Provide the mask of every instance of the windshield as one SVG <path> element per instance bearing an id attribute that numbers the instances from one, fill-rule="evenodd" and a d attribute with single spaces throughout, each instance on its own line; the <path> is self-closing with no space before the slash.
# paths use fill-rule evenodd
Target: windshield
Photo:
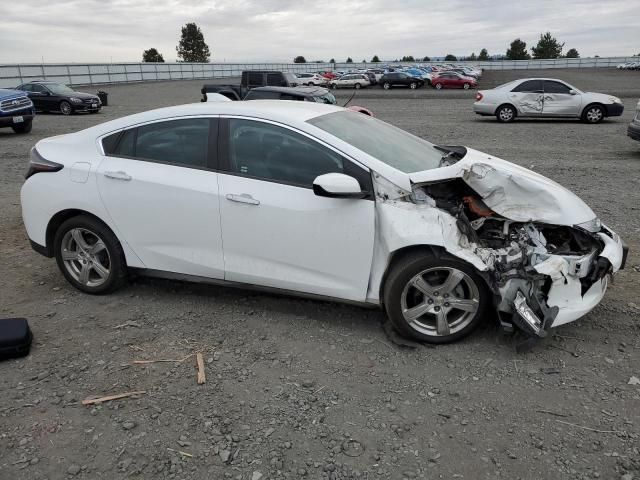
<path id="1" fill-rule="evenodd" d="M 370 116 L 355 112 L 341 111 L 312 118 L 307 122 L 350 144 L 380 161 L 405 173 L 409 173 L 436 168 L 439 166 L 443 153 L 432 144 L 398 128 Z"/>
<path id="2" fill-rule="evenodd" d="M 335 97 L 332 93 L 328 92 L 326 94 L 318 96 L 313 97 L 314 101 L 318 103 L 323 103 L 335 105 L 337 102 Z"/>
<path id="3" fill-rule="evenodd" d="M 46 86 L 52 93 L 57 94 L 67 94 L 75 92 L 72 89 L 65 85 L 59 84 L 45 84 Z"/>

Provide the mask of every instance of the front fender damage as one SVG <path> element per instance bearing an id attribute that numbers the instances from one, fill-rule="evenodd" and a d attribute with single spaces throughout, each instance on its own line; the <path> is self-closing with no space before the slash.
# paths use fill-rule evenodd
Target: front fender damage
<path id="1" fill-rule="evenodd" d="M 484 278 L 493 294 L 495 313 L 505 331 L 519 330 L 531 337 L 544 337 L 550 328 L 575 320 L 587 313 L 598 304 L 604 294 L 609 276 L 623 266 L 623 246 L 616 234 L 595 222 L 589 223 L 589 229 L 570 225 L 570 218 L 559 224 L 535 220 L 537 216 L 549 220 L 551 216 L 549 200 L 542 199 L 539 205 L 522 205 L 522 209 L 510 202 L 512 207 L 499 214 L 493 207 L 505 202 L 505 186 L 496 183 L 495 188 L 478 192 L 463 178 L 445 179 L 415 186 L 412 192 L 405 191 L 374 174 L 377 199 L 376 206 L 377 236 L 369 295 L 376 298 L 391 253 L 409 246 L 436 246 L 473 265 Z M 493 169 L 482 172 L 476 170 L 470 175 L 475 178 L 492 174 Z M 507 189 L 515 187 L 519 180 L 510 178 Z M 537 202 L 532 190 L 529 203 Z"/>

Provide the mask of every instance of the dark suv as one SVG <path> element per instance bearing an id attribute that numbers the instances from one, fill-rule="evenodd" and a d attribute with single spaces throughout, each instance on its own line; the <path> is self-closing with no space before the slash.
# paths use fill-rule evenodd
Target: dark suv
<path id="1" fill-rule="evenodd" d="M 17 89 L 26 92 L 37 110 L 42 111 L 54 111 L 59 112 L 65 115 L 69 115 L 75 112 L 88 112 L 95 113 L 99 111 L 102 105 L 98 96 L 86 93 L 77 92 L 65 85 L 54 82 L 44 81 L 34 81 L 20 85 Z"/>
<path id="2" fill-rule="evenodd" d="M 384 74 L 380 79 L 378 83 L 385 89 L 390 89 L 397 86 L 404 87 L 409 87 L 413 89 L 424 86 L 425 82 L 423 79 L 411 76 L 405 73 L 401 72 L 393 72 Z"/>

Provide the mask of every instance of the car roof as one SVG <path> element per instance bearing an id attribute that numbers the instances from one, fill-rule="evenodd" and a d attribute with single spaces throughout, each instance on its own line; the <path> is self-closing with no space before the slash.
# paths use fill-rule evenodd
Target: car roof
<path id="1" fill-rule="evenodd" d="M 234 115 L 261 118 L 294 126 L 305 122 L 310 119 L 326 114 L 344 110 L 342 107 L 312 102 L 289 102 L 278 100 L 253 100 L 249 102 L 238 101 L 230 102 L 203 102 L 162 108 L 148 111 L 116 119 L 90 128 L 84 131 L 90 131 L 99 136 L 138 124 L 171 118 L 206 115 Z"/>

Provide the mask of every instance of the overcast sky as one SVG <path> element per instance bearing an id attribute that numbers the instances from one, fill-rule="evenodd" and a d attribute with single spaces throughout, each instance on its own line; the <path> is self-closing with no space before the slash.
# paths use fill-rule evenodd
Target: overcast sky
<path id="1" fill-rule="evenodd" d="M 26 0 L 20 1 L 0 0 L 0 63 L 33 62 L 72 62 L 140 61 L 143 49 L 155 47 L 164 55 L 165 61 L 175 61 L 181 26 L 188 22 L 196 22 L 202 30 L 212 53 L 211 61 L 260 61 L 289 62 L 297 55 L 304 55 L 308 61 L 318 59 L 343 61 L 350 55 L 355 61 L 368 60 L 375 54 L 388 60 L 408 55 L 419 56 L 468 55 L 484 47 L 492 54 L 504 53 L 512 39 L 519 37 L 530 47 L 536 43 L 540 33 L 548 30 L 569 48 L 577 48 L 582 56 L 624 56 L 640 53 L 640 0 L 540 0 L 533 2 L 506 0 L 330 0 Z"/>

